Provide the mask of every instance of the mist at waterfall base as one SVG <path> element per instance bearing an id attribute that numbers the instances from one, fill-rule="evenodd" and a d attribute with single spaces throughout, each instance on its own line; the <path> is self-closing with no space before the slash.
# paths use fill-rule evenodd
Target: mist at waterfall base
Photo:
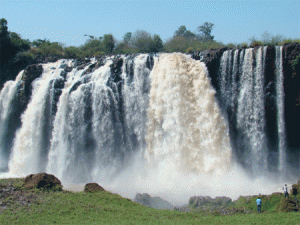
<path id="1" fill-rule="evenodd" d="M 9 145 L 5 142 L 11 120 L 10 115 L 15 115 L 13 103 L 22 84 L 21 72 L 16 80 L 7 82 L 1 91 L 0 100 L 0 121 L 1 127 L 0 140 L 1 168 L 8 167 L 8 172 L 0 172 L 0 177 L 23 177 L 31 173 L 44 172 L 53 174 L 59 178 L 65 187 L 83 189 L 82 185 L 88 182 L 97 182 L 107 190 L 120 194 L 125 197 L 134 198 L 136 193 L 147 193 L 153 196 L 159 196 L 176 205 L 186 204 L 190 196 L 225 196 L 236 198 L 241 195 L 268 194 L 277 191 L 281 181 L 273 178 L 280 174 L 267 171 L 266 138 L 264 134 L 265 122 L 261 120 L 264 108 L 250 103 L 248 90 L 256 90 L 255 94 L 260 92 L 259 86 L 251 87 L 248 77 L 261 80 L 263 65 L 258 63 L 254 71 L 250 67 L 254 49 L 247 50 L 239 54 L 241 73 L 240 84 L 242 91 L 237 95 L 232 91 L 227 106 L 237 102 L 237 123 L 248 139 L 242 141 L 248 152 L 243 155 L 242 164 L 237 161 L 231 142 L 226 114 L 220 109 L 204 63 L 192 59 L 188 56 L 178 53 L 157 55 L 152 66 L 150 55 L 142 54 L 135 57 L 128 56 L 108 57 L 92 72 L 88 70 L 98 64 L 94 58 L 84 68 L 76 67 L 74 60 L 60 60 L 54 63 L 43 64 L 43 74 L 33 82 L 31 99 L 21 117 L 21 126 L 16 130 L 13 142 Z M 226 73 L 222 72 L 220 78 L 224 80 L 220 94 L 225 98 L 229 96 L 226 85 Z M 122 71 L 118 74 L 113 72 L 112 68 L 116 59 L 122 62 Z M 286 167 L 284 147 L 279 156 L 279 168 Z M 264 57 L 264 49 L 261 48 L 255 58 Z M 229 55 L 234 52 L 226 52 L 222 61 L 229 61 Z M 55 94 L 59 92 L 59 99 L 55 102 Z M 74 68 L 66 74 L 65 68 Z M 281 145 L 284 145 L 284 136 L 282 134 Z M 252 108 L 255 119 L 250 115 Z M 11 149 L 3 148 L 11 145 Z"/>

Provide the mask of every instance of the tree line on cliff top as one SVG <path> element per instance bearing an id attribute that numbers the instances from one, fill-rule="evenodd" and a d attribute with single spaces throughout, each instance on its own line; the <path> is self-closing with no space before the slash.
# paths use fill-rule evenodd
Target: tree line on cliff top
<path id="1" fill-rule="evenodd" d="M 201 51 L 209 49 L 216 49 L 224 47 L 235 48 L 248 47 L 247 43 L 237 44 L 225 44 L 215 41 L 212 32 L 214 23 L 206 22 L 197 27 L 197 32 L 192 32 L 183 25 L 178 28 L 170 38 L 163 42 L 158 34 L 152 35 L 146 31 L 142 30 L 137 30 L 134 32 L 127 32 L 119 42 L 112 34 L 104 34 L 101 38 L 86 34 L 88 40 L 82 45 L 78 47 L 72 46 L 66 46 L 62 43 L 58 42 L 52 42 L 46 39 L 39 39 L 32 41 L 26 39 L 22 39 L 21 35 L 14 32 L 10 32 L 7 27 L 8 23 L 3 17 L 0 21 L 0 89 L 4 82 L 11 79 L 14 79 L 18 71 L 25 69 L 27 65 L 43 61 L 47 58 L 51 58 L 56 60 L 62 58 L 72 58 L 97 57 L 105 55 L 114 54 L 170 52 L 192 53 L 195 51 Z M 282 35 L 273 36 L 266 31 L 262 36 L 263 40 L 258 40 L 252 37 L 250 47 L 260 45 L 271 44 L 275 45 L 285 40 Z"/>

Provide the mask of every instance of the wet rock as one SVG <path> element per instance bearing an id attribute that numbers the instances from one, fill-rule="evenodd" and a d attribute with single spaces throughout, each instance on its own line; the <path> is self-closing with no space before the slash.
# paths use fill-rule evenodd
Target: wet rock
<path id="1" fill-rule="evenodd" d="M 39 77 L 43 72 L 43 68 L 42 65 L 37 65 L 33 64 L 35 65 L 30 65 L 25 69 L 23 73 L 22 80 L 25 81 L 26 84 L 30 83 L 35 79 Z"/>
<path id="2" fill-rule="evenodd" d="M 173 209 L 173 205 L 167 201 L 159 197 L 152 197 L 148 194 L 147 193 L 141 194 L 139 193 L 135 196 L 134 201 L 146 206 L 157 209 Z"/>
<path id="3" fill-rule="evenodd" d="M 99 185 L 100 184 L 94 183 L 87 183 L 84 188 L 84 192 L 89 192 L 93 193 L 96 192 L 105 191 L 104 188 Z"/>
<path id="4" fill-rule="evenodd" d="M 37 188 L 39 189 L 44 188 L 50 189 L 56 187 L 56 186 L 61 187 L 62 187 L 60 180 L 53 175 L 45 173 L 39 173 L 37 174 L 31 174 L 25 177 L 24 180 L 24 187 L 28 189 Z"/>

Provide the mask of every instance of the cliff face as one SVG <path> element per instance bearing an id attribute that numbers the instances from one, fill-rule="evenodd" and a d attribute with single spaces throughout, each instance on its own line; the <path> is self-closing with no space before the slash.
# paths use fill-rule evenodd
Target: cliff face
<path id="1" fill-rule="evenodd" d="M 284 111 L 285 133 L 286 138 L 285 143 L 287 154 L 287 160 L 290 165 L 297 167 L 299 155 L 300 143 L 299 133 L 300 121 L 300 65 L 297 65 L 292 69 L 292 63 L 300 53 L 300 43 L 295 43 L 282 46 L 282 67 L 283 75 L 284 105 Z M 269 159 L 273 153 L 278 155 L 280 150 L 279 141 L 278 112 L 278 108 L 277 104 L 278 94 L 276 88 L 278 75 L 276 71 L 276 47 L 272 46 L 268 46 L 265 51 L 263 58 L 264 72 L 264 90 L 263 88 L 266 133 L 268 142 L 267 144 L 269 149 L 278 149 L 268 156 Z M 222 89 L 224 86 L 221 76 L 222 71 L 221 64 L 221 60 L 223 53 L 230 49 L 222 48 L 224 49 L 210 50 L 203 52 L 195 52 L 192 57 L 205 63 L 208 69 L 212 84 L 217 91 L 217 95 L 220 105 L 224 105 L 224 96 L 222 100 Z M 238 132 L 236 126 L 236 119 L 235 112 L 229 111 L 225 106 L 225 110 L 228 115 L 228 118 L 231 131 L 231 140 L 241 137 L 236 137 L 235 133 Z M 253 51 L 253 62 L 252 69 L 254 71 L 258 62 L 256 58 L 259 47 L 255 47 Z M 231 63 L 228 70 L 232 71 L 234 54 L 236 50 L 233 50 L 229 52 Z M 241 69 L 242 67 L 240 56 L 246 53 L 240 49 L 238 52 L 238 59 L 236 62 Z M 242 74 L 239 70 L 236 81 L 239 87 Z M 275 160 L 271 163 L 275 167 L 277 167 L 278 162 Z M 243 148 L 243 146 L 235 146 L 237 150 Z M 226 74 L 231 76 L 230 72 Z M 236 152 L 238 157 L 241 156 Z"/>
<path id="2" fill-rule="evenodd" d="M 295 151 L 295 150 L 299 149 L 300 145 L 299 131 L 300 125 L 300 67 L 299 63 L 294 70 L 291 65 L 295 59 L 300 53 L 300 44 L 290 44 L 292 45 L 287 45 L 283 47 L 283 67 L 284 79 L 285 101 L 285 110 L 286 108 L 285 114 L 286 122 L 287 140 L 289 147 Z"/>

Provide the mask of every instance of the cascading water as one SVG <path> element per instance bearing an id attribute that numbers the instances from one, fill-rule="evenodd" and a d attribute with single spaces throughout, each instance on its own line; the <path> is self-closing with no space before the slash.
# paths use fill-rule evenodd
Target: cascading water
<path id="1" fill-rule="evenodd" d="M 152 157 L 160 161 L 171 160 L 174 164 L 178 165 L 186 170 L 194 171 L 196 173 L 205 173 L 228 168 L 231 162 L 231 149 L 229 139 L 227 126 L 215 100 L 215 90 L 211 87 L 210 82 L 207 76 L 207 70 L 204 64 L 194 60 L 181 54 L 174 54 L 172 55 L 164 54 L 157 58 L 151 76 L 151 80 L 150 103 L 148 111 L 147 134 L 147 153 L 149 160 Z"/>
<path id="2" fill-rule="evenodd" d="M 147 90 L 149 85 L 147 79 L 150 71 L 146 66 L 146 62 L 149 57 L 148 55 L 140 55 L 133 60 L 128 57 L 123 57 L 124 65 L 121 74 L 124 83 L 121 89 L 122 97 L 118 90 L 118 84 L 111 81 L 112 77 L 111 67 L 114 60 L 107 58 L 105 64 L 89 74 L 84 75 L 89 66 L 79 71 L 74 69 L 67 75 L 66 87 L 63 91 L 58 104 L 58 110 L 55 118 L 48 164 L 47 171 L 58 175 L 58 177 L 75 181 L 94 180 L 100 177 L 105 177 L 107 180 L 117 172 L 125 158 L 130 158 L 131 151 L 140 150 L 144 141 L 146 110 L 148 103 Z"/>
<path id="3" fill-rule="evenodd" d="M 83 65 L 74 60 L 60 60 L 55 63 L 43 64 L 43 74 L 33 82 L 31 98 L 22 116 L 12 135 L 15 139 L 10 141 L 11 149 L 5 149 L 9 123 L 15 115 L 12 110 L 17 102 L 18 90 L 23 84 L 20 76 L 13 82 L 6 83 L 0 94 L 1 118 L 0 148 L 1 170 L 8 167 L 10 176 L 22 176 L 43 171 L 54 174 L 65 183 L 76 183 L 96 181 L 109 188 L 119 190 L 157 192 L 163 191 L 186 196 L 199 191 L 206 194 L 234 196 L 249 188 L 249 195 L 256 191 L 259 185 L 248 182 L 235 161 L 239 162 L 247 171 L 251 170 L 252 174 L 263 174 L 268 166 L 269 141 L 266 134 L 265 107 L 265 63 L 267 47 L 261 47 L 257 49 L 229 50 L 224 52 L 220 64 L 219 90 L 213 89 L 205 64 L 178 53 L 157 55 L 154 58 L 146 53 L 135 56 L 113 56 L 100 59 L 84 60 Z M 280 146 L 279 166 L 284 167 L 285 160 L 284 139 L 283 102 L 281 48 L 277 48 L 276 64 L 278 69 L 277 91 L 278 123 Z"/>
<path id="4" fill-rule="evenodd" d="M 22 82 L 20 81 L 20 77 L 23 72 L 22 70 L 17 77 L 16 81 L 10 81 L 6 82 L 0 94 L 0 128 L 1 126 L 0 133 L 0 171 L 6 171 L 8 168 L 8 162 L 11 151 L 14 135 L 14 133 L 19 125 L 17 117 L 19 117 L 18 110 L 19 110 L 18 103 L 19 105 L 18 91 L 22 85 Z"/>
<path id="5" fill-rule="evenodd" d="M 276 93 L 266 93 L 266 90 L 272 83 L 267 84 L 265 78 L 265 64 L 268 47 L 251 48 L 243 50 L 229 50 L 224 52 L 221 59 L 219 84 L 220 88 L 219 95 L 220 101 L 228 114 L 229 123 L 231 124 L 230 134 L 232 143 L 234 147 L 234 153 L 238 161 L 256 175 L 266 173 L 270 165 L 278 165 L 278 170 L 281 172 L 286 162 L 284 115 L 284 101 L 282 62 L 282 46 L 276 46 L 276 70 L 274 75 L 276 84 Z M 277 120 L 279 145 L 278 150 L 272 148 L 275 145 L 270 145 L 274 140 L 268 138 L 266 124 L 266 109 L 270 106 L 270 102 L 266 102 L 266 94 L 271 95 L 276 95 Z M 273 162 L 275 159 L 268 159 L 269 155 L 274 152 L 278 152 L 277 162 Z"/>
<path id="6" fill-rule="evenodd" d="M 284 88 L 283 84 L 284 80 L 283 76 L 282 59 L 282 46 L 276 46 L 276 87 L 277 99 L 276 97 L 277 103 L 277 117 L 278 123 L 279 155 L 279 171 L 285 175 L 286 171 L 283 170 L 286 169 L 286 155 L 285 136 L 285 132 L 284 111 Z"/>
<path id="7" fill-rule="evenodd" d="M 18 132 L 17 131 L 9 167 L 12 174 L 26 174 L 45 171 L 46 160 L 49 146 L 46 145 L 49 130 L 51 130 L 50 119 L 50 107 L 52 103 L 48 102 L 51 98 L 51 85 L 54 79 L 62 79 L 61 74 L 62 69 L 60 67 L 63 62 L 61 59 L 59 62 L 44 65 L 44 74 L 33 83 L 31 100 L 28 105 L 26 110 L 22 116 L 21 120 L 22 122 L 22 126 Z"/>

